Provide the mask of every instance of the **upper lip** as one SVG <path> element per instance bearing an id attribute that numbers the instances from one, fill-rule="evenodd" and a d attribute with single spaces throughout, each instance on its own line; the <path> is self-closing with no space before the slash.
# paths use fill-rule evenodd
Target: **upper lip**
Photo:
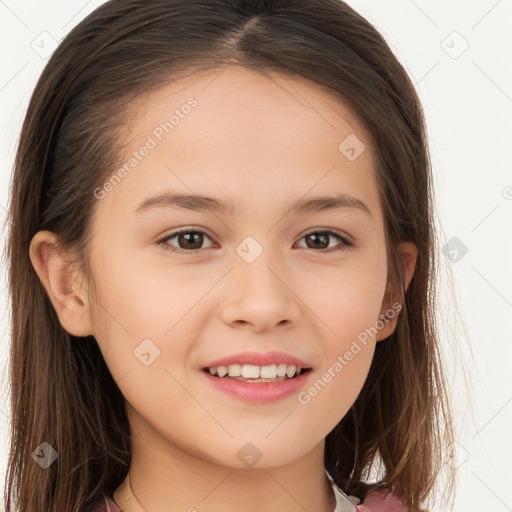
<path id="1" fill-rule="evenodd" d="M 221 366 L 228 366 L 234 364 L 247 364 L 261 366 L 265 366 L 275 364 L 282 364 L 293 365 L 299 368 L 311 368 L 310 364 L 292 355 L 279 351 L 272 351 L 264 353 L 250 351 L 234 354 L 211 362 L 202 367 L 203 369 Z"/>

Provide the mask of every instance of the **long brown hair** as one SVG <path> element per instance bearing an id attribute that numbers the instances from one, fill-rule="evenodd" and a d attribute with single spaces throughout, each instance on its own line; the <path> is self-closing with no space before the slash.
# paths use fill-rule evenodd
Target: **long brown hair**
<path id="1" fill-rule="evenodd" d="M 369 488 L 370 467 L 380 460 L 381 470 L 380 487 L 391 490 L 416 512 L 430 495 L 444 465 L 453 488 L 455 476 L 449 464 L 443 464 L 443 454 L 450 451 L 454 441 L 451 411 L 440 354 L 435 316 L 437 257 L 432 179 L 423 111 L 413 83 L 377 29 L 341 0 L 110 0 L 95 10 L 66 36 L 47 63 L 30 100 L 17 149 L 8 216 L 9 230 L 7 250 L 11 304 L 12 337 L 10 366 L 12 412 L 11 447 L 5 493 L 6 511 L 83 511 L 104 494 L 113 492 L 126 476 L 130 463 L 130 432 L 123 397 L 106 366 L 94 337 L 75 337 L 64 331 L 29 258 L 29 243 L 39 229 L 56 232 L 59 246 L 73 249 L 87 276 L 87 253 L 96 189 L 116 167 L 122 146 L 122 115 L 129 102 L 185 74 L 235 63 L 256 70 L 274 70 L 303 76 L 327 87 L 354 111 L 371 136 L 376 159 L 376 175 L 385 221 L 389 277 L 392 293 L 404 304 L 395 330 L 389 338 L 378 343 L 366 382 L 353 407 L 326 437 L 325 467 L 344 491 L 365 498 Z M 412 241 L 419 250 L 414 276 L 406 292 L 396 247 L 400 241 Z M 46 468 L 36 464 L 32 453 L 46 442 L 58 453 L 58 459 Z"/>

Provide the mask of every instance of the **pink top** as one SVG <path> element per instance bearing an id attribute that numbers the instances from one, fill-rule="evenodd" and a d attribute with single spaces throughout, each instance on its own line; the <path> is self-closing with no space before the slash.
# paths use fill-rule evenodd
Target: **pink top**
<path id="1" fill-rule="evenodd" d="M 368 493 L 363 503 L 359 505 L 356 505 L 357 510 L 361 512 L 408 512 L 407 506 L 393 494 L 388 491 L 375 489 L 371 489 Z"/>

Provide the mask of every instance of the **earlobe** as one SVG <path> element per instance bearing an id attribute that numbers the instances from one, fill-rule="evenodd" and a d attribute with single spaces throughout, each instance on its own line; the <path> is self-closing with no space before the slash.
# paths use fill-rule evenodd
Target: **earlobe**
<path id="1" fill-rule="evenodd" d="M 405 298 L 403 296 L 399 303 L 391 303 L 390 291 L 390 283 L 388 283 L 382 304 L 379 319 L 384 325 L 377 335 L 376 340 L 381 341 L 390 336 L 394 331 L 397 325 L 398 317 L 401 312 Z M 403 284 L 404 290 L 407 290 L 414 274 L 418 254 L 418 250 L 415 244 L 411 242 L 403 242 L 398 245 L 397 249 L 400 256 L 402 266 L 404 282 Z"/>
<path id="2" fill-rule="evenodd" d="M 86 288 L 81 283 L 81 274 L 71 269 L 69 256 L 66 252 L 59 249 L 55 233 L 48 231 L 39 231 L 31 240 L 29 251 L 31 262 L 56 312 L 62 327 L 70 334 L 81 337 L 93 334 L 92 327 L 90 305 Z"/>

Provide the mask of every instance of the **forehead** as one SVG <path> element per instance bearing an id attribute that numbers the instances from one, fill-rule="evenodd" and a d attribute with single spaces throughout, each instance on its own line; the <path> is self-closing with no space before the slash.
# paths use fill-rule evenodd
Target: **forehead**
<path id="1" fill-rule="evenodd" d="M 264 73 L 239 66 L 232 66 L 191 73 L 138 98 L 124 112 L 125 128 L 121 133 L 126 150 L 118 165 L 126 164 L 142 146 L 152 146 L 133 166 L 112 194 L 135 209 L 142 192 L 170 189 L 239 198 L 241 190 L 249 196 L 270 194 L 279 199 L 278 188 L 286 192 L 286 203 L 308 193 L 326 192 L 335 188 L 364 197 L 376 212 L 380 209 L 375 181 L 373 152 L 369 135 L 343 99 L 328 88 L 301 76 L 270 70 Z"/>
<path id="2" fill-rule="evenodd" d="M 340 134 L 347 133 L 356 133 L 369 144 L 369 135 L 341 93 L 299 75 L 288 72 L 267 69 L 259 71 L 236 65 L 228 65 L 224 67 L 186 73 L 147 94 L 142 94 L 128 105 L 125 137 L 129 138 L 130 133 L 148 132 L 170 117 L 174 111 L 179 117 L 178 124 L 185 117 L 191 118 L 195 129 L 200 128 L 193 122 L 200 117 L 203 124 L 207 117 L 216 120 L 216 125 L 210 122 L 205 125 L 202 133 L 208 135 L 207 139 L 215 136 L 213 128 L 227 128 L 230 123 L 238 128 L 263 125 L 274 134 L 278 133 L 279 126 L 290 127 L 281 121 L 289 121 L 284 116 L 306 121 L 308 126 L 295 125 L 294 133 L 310 132 L 315 129 L 335 131 Z M 196 99 L 200 108 L 194 108 L 190 114 L 180 112 L 192 96 Z M 280 132 L 283 140 L 287 132 Z"/>

